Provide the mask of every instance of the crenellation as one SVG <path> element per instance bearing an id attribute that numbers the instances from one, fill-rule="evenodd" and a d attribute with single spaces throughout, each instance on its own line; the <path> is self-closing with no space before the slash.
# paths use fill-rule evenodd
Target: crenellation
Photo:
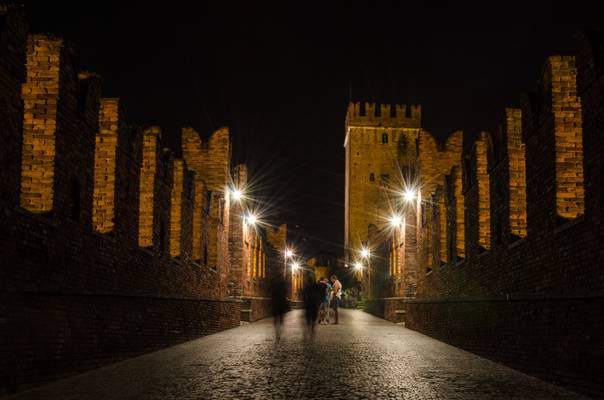
<path id="1" fill-rule="evenodd" d="M 347 120 L 348 126 L 368 126 L 391 127 L 398 127 L 402 125 L 411 128 L 420 128 L 421 124 L 421 105 L 415 105 L 395 104 L 397 105 L 371 103 L 367 102 L 363 103 L 364 107 L 361 107 L 361 103 L 357 102 L 351 102 L 348 107 Z"/>
<path id="2" fill-rule="evenodd" d="M 556 211 L 559 216 L 568 219 L 574 219 L 584 214 L 583 157 L 583 142 L 581 100 L 577 95 L 577 87 L 576 83 L 577 73 L 574 56 L 551 56 L 546 63 L 546 76 L 550 78 L 551 92 L 551 110 L 554 120 L 556 167 Z"/>
<path id="3" fill-rule="evenodd" d="M 602 341 L 582 335 L 599 330 L 599 324 L 585 315 L 601 312 L 603 304 L 584 301 L 601 295 L 602 286 L 593 283 L 601 274 L 599 261 L 604 255 L 600 242 L 603 236 L 601 220 L 604 188 L 601 131 L 604 121 L 602 105 L 604 98 L 604 63 L 601 55 L 604 48 L 604 35 L 580 35 L 578 56 L 551 56 L 546 61 L 538 91 L 523 95 L 520 109 L 505 108 L 499 131 L 493 140 L 488 132 L 480 132 L 474 142 L 464 149 L 461 131 L 441 145 L 423 129 L 419 134 L 419 184 L 422 198 L 431 200 L 422 210 L 425 215 L 416 245 L 420 255 L 417 262 L 426 272 L 418 282 L 416 295 L 411 299 L 392 297 L 405 294 L 393 289 L 394 255 L 392 244 L 396 234 L 387 235 L 377 249 L 388 243 L 391 247 L 375 256 L 384 258 L 383 269 L 391 284 L 370 302 L 368 308 L 389 319 L 479 354 L 495 357 L 516 366 L 521 358 L 524 371 L 544 373 L 554 379 L 572 383 L 589 381 L 599 387 L 591 368 L 583 363 L 583 355 Z M 581 338 L 572 343 L 583 352 L 570 354 L 567 347 L 559 347 L 560 337 Z M 501 335 L 517 338 L 511 347 L 501 343 Z M 439 257 L 443 268 L 431 268 Z M 534 356 L 537 352 L 546 358 Z"/>
<path id="4" fill-rule="evenodd" d="M 171 149 L 161 149 L 161 127 L 142 128 L 126 124 L 119 98 L 101 98 L 101 78 L 92 72 L 78 72 L 73 54 L 60 37 L 27 34 L 27 25 L 17 10 L 0 5 L 0 16 L 8 15 L 0 36 L 0 155 L 7 165 L 0 187 L 0 231 L 7 233 L 0 244 L 4 261 L 0 286 L 9 305 L 1 319 L 8 331 L 0 362 L 14 369 L 6 380 L 17 386 L 78 372 L 105 362 L 160 348 L 270 315 L 268 279 L 283 272 L 288 227 L 251 226 L 243 221 L 246 205 L 231 198 L 229 186 L 246 188 L 249 173 L 245 164 L 231 168 L 231 135 L 226 126 L 204 138 L 191 127 L 182 128 L 182 159 L 175 159 Z M 363 246 L 371 247 L 373 284 L 364 300 L 384 303 L 384 317 L 396 321 L 469 350 L 562 380 L 596 381 L 598 356 L 593 353 L 603 340 L 587 333 L 599 331 L 602 299 L 601 273 L 604 197 L 603 127 L 604 123 L 604 41 L 601 35 L 583 33 L 576 56 L 551 56 L 545 63 L 538 90 L 523 97 L 520 109 L 506 107 L 497 137 L 482 131 L 464 150 L 464 132 L 456 131 L 442 144 L 421 127 L 421 105 L 350 102 L 346 118 L 345 243 L 349 259 Z M 303 286 L 303 271 L 290 274 L 294 300 Z M 560 339 L 572 338 L 578 355 L 591 354 L 589 364 L 563 346 Z M 392 216 L 401 217 L 401 223 L 387 224 Z M 100 336 L 98 326 L 112 327 Z M 45 318 L 31 317 L 32 310 Z"/>
<path id="5" fill-rule="evenodd" d="M 75 55 L 61 38 L 45 35 L 27 35 L 27 25 L 18 10 L 0 7 L 0 137 L 0 158 L 7 162 L 0 188 L 0 231 L 8 233 L 0 248 L 4 262 L 0 284 L 7 307 L 1 317 L 9 331 L 0 353 L 12 355 L 0 361 L 11 373 L 1 384 L 24 385 L 68 375 L 115 360 L 153 350 L 239 325 L 241 319 L 254 320 L 271 315 L 267 279 L 282 270 L 280 252 L 286 241 L 286 225 L 281 225 L 275 232 L 249 231 L 255 253 L 231 252 L 228 245 L 243 214 L 235 211 L 226 187 L 231 184 L 231 145 L 228 127 L 219 129 L 204 142 L 192 128 L 183 128 L 183 159 L 175 159 L 172 150 L 160 147 L 162 130 L 157 125 L 144 129 L 126 122 L 120 98 L 101 98 L 101 78 L 92 72 L 78 72 Z M 242 299 L 227 287 L 234 259 L 253 256 L 254 273 L 246 287 L 251 312 L 244 317 Z M 99 335 L 98 326 L 111 326 L 111 330 Z M 45 318 L 31 317 L 32 309 Z"/>
<path id="6" fill-rule="evenodd" d="M 506 140 L 507 154 L 509 169 L 509 227 L 511 234 L 521 238 L 525 237 L 527 233 L 526 196 L 526 182 L 525 145 L 522 140 L 521 109 L 506 108 L 505 113 L 504 129 Z"/>
<path id="7" fill-rule="evenodd" d="M 171 257 L 180 257 L 182 253 L 181 245 L 182 235 L 183 198 L 185 194 L 185 183 L 186 165 L 182 159 L 174 159 L 172 166 L 172 182 L 170 212 L 170 253 Z"/>
<path id="8" fill-rule="evenodd" d="M 99 129 L 95 139 L 95 165 L 94 169 L 93 210 L 92 220 L 94 229 L 99 232 L 106 233 L 113 231 L 115 224 L 115 206 L 117 151 L 118 146 L 119 110 L 119 99 L 111 98 L 105 98 L 100 100 L 100 107 L 98 116 L 99 122 Z"/>
<path id="9" fill-rule="evenodd" d="M 488 158 L 489 148 L 492 147 L 489 134 L 485 132 L 481 132 L 479 138 L 474 144 L 474 155 L 476 184 L 478 189 L 478 244 L 482 249 L 486 250 L 490 249 L 491 243 L 491 222 L 490 218 L 491 213 L 490 202 L 490 181 L 488 163 Z"/>
<path id="10" fill-rule="evenodd" d="M 63 43 L 62 39 L 47 37 L 43 35 L 32 35 L 28 37 L 27 49 L 26 80 L 21 90 L 23 101 L 23 137 L 21 179 L 21 190 L 20 205 L 25 209 L 38 213 L 52 211 L 54 202 L 54 180 L 56 145 L 57 117 L 57 103 L 59 95 L 59 82 L 60 78 L 59 69 Z"/>
<path id="11" fill-rule="evenodd" d="M 438 244 L 439 252 L 438 250 L 440 265 L 442 265 L 449 263 L 447 248 L 447 215 L 446 198 L 443 186 L 439 186 L 437 189 L 438 205 L 438 234 L 439 240 Z"/>
<path id="12" fill-rule="evenodd" d="M 139 192 L 140 193 L 139 210 L 139 232 L 138 234 L 140 247 L 153 247 L 154 225 L 154 206 L 157 170 L 159 155 L 159 144 L 161 132 L 160 127 L 154 126 L 145 130 L 143 134 L 142 162 L 141 166 Z"/>

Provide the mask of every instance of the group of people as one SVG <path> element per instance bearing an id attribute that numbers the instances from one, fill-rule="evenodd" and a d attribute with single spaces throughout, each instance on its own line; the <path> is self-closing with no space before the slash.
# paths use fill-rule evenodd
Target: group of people
<path id="1" fill-rule="evenodd" d="M 334 274 L 330 279 L 322 277 L 315 283 L 309 277 L 304 286 L 303 295 L 305 311 L 305 318 L 308 332 L 314 333 L 315 323 L 326 323 L 339 324 L 339 315 L 338 310 L 342 300 L 342 284 Z M 270 288 L 276 336 L 278 342 L 281 336 L 284 315 L 289 309 L 287 294 L 288 290 L 286 280 L 281 276 L 277 276 L 272 280 Z"/>
<path id="2" fill-rule="evenodd" d="M 322 277 L 316 282 L 309 281 L 304 287 L 303 294 L 305 313 L 305 318 L 307 326 L 311 333 L 314 333 L 314 328 L 316 323 L 328 323 L 339 324 L 339 315 L 338 310 L 341 303 L 342 293 L 342 284 L 334 274 L 330 279 Z M 333 317 L 333 322 L 330 322 L 330 310 Z"/>

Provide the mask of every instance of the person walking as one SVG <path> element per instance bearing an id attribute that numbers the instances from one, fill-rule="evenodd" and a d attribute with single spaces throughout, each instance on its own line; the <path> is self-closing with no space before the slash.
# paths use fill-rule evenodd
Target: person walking
<path id="1" fill-rule="evenodd" d="M 275 334 L 276 340 L 279 341 L 281 337 L 284 315 L 288 310 L 289 307 L 287 297 L 287 285 L 285 279 L 279 274 L 272 279 L 270 286 L 272 308 L 274 320 Z"/>
<path id="2" fill-rule="evenodd" d="M 336 275 L 332 275 L 330 279 L 333 287 L 332 292 L 332 296 L 330 304 L 331 308 L 333 311 L 335 320 L 334 324 L 339 324 L 339 315 L 338 310 L 340 306 L 342 294 L 342 284 L 338 279 Z"/>
<path id="3" fill-rule="evenodd" d="M 306 329 L 305 334 L 308 333 L 312 336 L 314 336 L 315 325 L 317 320 L 317 316 L 320 304 L 322 300 L 322 294 L 321 287 L 315 282 L 311 278 L 307 278 L 303 290 L 303 299 L 305 310 L 305 315 Z"/>

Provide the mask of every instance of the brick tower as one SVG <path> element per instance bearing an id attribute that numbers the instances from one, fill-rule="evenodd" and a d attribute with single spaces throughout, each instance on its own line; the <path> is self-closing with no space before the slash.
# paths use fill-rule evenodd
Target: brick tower
<path id="1" fill-rule="evenodd" d="M 407 185 L 413 184 L 416 175 L 418 159 L 418 140 L 421 127 L 421 107 L 417 105 L 377 105 L 373 103 L 350 103 L 346 118 L 345 135 L 345 247 L 350 255 L 367 242 L 369 226 L 373 225 L 379 229 L 386 223 L 396 204 L 395 190 L 399 192 Z"/>

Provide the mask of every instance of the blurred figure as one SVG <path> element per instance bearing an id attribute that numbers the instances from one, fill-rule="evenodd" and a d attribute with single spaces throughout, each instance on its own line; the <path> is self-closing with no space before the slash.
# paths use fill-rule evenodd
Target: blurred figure
<path id="1" fill-rule="evenodd" d="M 332 287 L 327 278 L 321 277 L 319 281 L 320 288 L 322 293 L 322 300 L 320 304 L 319 313 L 319 325 L 324 321 L 329 322 L 329 303 Z"/>
<path id="2" fill-rule="evenodd" d="M 272 307 L 274 322 L 276 340 L 279 341 L 281 336 L 284 317 L 284 314 L 289 310 L 287 295 L 287 285 L 285 279 L 281 274 L 277 274 L 271 281 L 270 288 Z"/>
<path id="3" fill-rule="evenodd" d="M 314 336 L 315 322 L 316 324 L 320 304 L 322 300 L 322 290 L 320 286 L 309 277 L 307 277 L 303 290 L 303 296 L 305 311 L 306 333 L 310 333 L 311 336 Z"/>

